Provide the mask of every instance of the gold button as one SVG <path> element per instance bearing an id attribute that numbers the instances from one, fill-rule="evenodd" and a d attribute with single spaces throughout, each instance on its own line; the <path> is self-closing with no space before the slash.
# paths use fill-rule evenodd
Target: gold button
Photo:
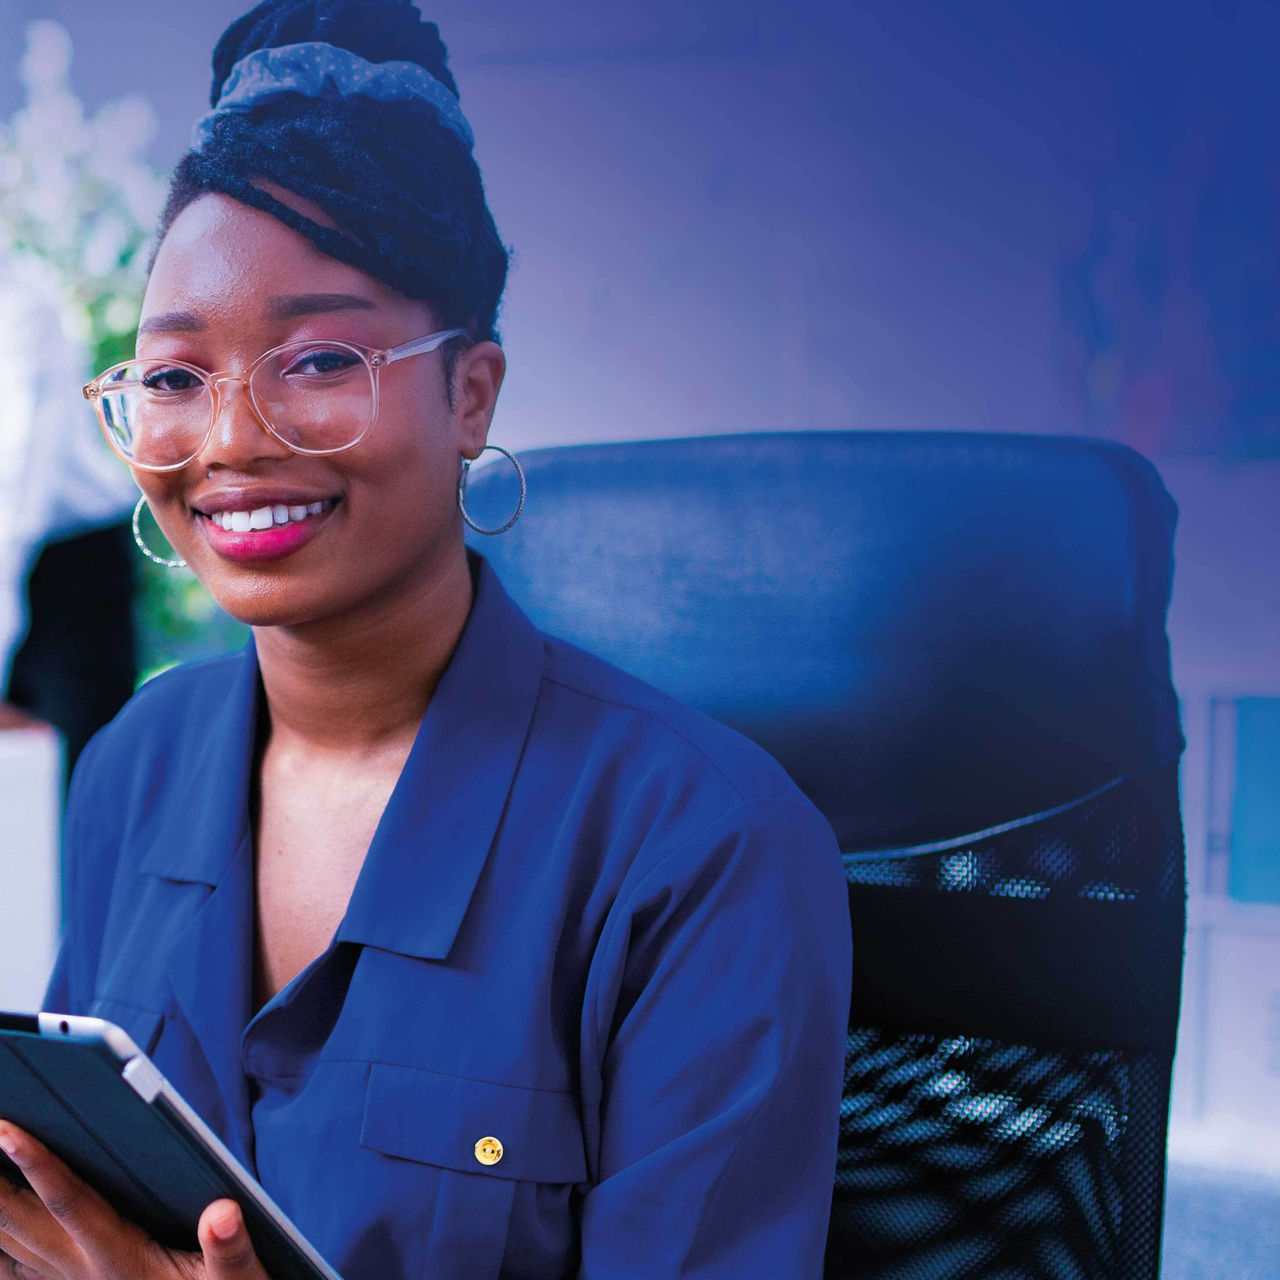
<path id="1" fill-rule="evenodd" d="M 490 1166 L 499 1162 L 503 1155 L 503 1145 L 496 1137 L 487 1136 L 482 1138 L 475 1144 L 474 1151 L 477 1160 L 483 1165 Z"/>

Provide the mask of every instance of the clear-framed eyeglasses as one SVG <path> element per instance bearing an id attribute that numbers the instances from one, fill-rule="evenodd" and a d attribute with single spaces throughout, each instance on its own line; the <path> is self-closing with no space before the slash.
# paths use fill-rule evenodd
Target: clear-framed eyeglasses
<path id="1" fill-rule="evenodd" d="M 451 329 L 425 336 L 385 350 L 344 341 L 307 339 L 283 344 L 261 354 L 241 377 L 228 372 L 212 373 L 184 361 L 157 359 L 123 361 L 105 370 L 82 388 L 83 396 L 94 405 L 101 426 L 113 451 L 130 466 L 149 472 L 169 472 L 186 466 L 204 449 L 220 412 L 222 389 L 228 383 L 240 383 L 261 423 L 272 436 L 296 453 L 322 456 L 352 448 L 366 436 L 377 418 L 380 370 L 390 363 L 434 350 L 453 337 L 465 336 L 465 329 Z"/>

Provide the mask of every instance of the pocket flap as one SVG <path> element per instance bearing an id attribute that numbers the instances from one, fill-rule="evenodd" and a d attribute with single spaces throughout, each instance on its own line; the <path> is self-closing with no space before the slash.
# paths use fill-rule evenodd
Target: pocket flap
<path id="1" fill-rule="evenodd" d="M 586 1161 L 574 1094 L 513 1087 L 407 1067 L 373 1063 L 367 1086 L 360 1144 L 386 1154 L 463 1171 L 501 1178 L 572 1184 L 586 1180 Z"/>

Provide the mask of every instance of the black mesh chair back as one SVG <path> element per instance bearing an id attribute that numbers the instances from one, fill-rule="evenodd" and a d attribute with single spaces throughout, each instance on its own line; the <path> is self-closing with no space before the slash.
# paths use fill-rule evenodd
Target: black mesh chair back
<path id="1" fill-rule="evenodd" d="M 474 540 L 539 627 L 583 645 L 752 736 L 776 756 L 830 820 L 844 848 L 854 934 L 854 986 L 826 1275 L 859 1280 L 1150 1280 L 1158 1270 L 1169 1087 L 1180 988 L 1185 891 L 1176 766 L 1182 743 L 1164 626 L 1171 580 L 1174 507 L 1152 467 L 1131 450 L 1096 440 L 960 433 L 779 433 L 557 448 L 526 453 L 529 507 L 509 534 Z M 510 478 L 498 466 L 472 477 L 467 506 L 482 524 L 501 524 L 515 502 Z"/>

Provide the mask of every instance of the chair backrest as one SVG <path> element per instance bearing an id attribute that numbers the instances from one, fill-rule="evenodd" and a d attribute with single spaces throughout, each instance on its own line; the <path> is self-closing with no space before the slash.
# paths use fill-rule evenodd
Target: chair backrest
<path id="1" fill-rule="evenodd" d="M 579 643 L 754 737 L 780 760 L 831 821 L 845 850 L 855 941 L 854 993 L 827 1275 L 912 1280 L 1025 1275 L 1144 1280 L 1157 1275 L 1170 1069 L 1177 1016 L 1185 893 L 1175 764 L 1182 745 L 1165 633 L 1175 509 L 1153 469 L 1131 450 L 1096 440 L 953 433 L 777 433 L 544 449 L 524 455 L 531 497 L 521 524 L 500 538 L 476 540 L 536 624 Z M 473 477 L 468 507 L 502 506 L 498 470 Z"/>

